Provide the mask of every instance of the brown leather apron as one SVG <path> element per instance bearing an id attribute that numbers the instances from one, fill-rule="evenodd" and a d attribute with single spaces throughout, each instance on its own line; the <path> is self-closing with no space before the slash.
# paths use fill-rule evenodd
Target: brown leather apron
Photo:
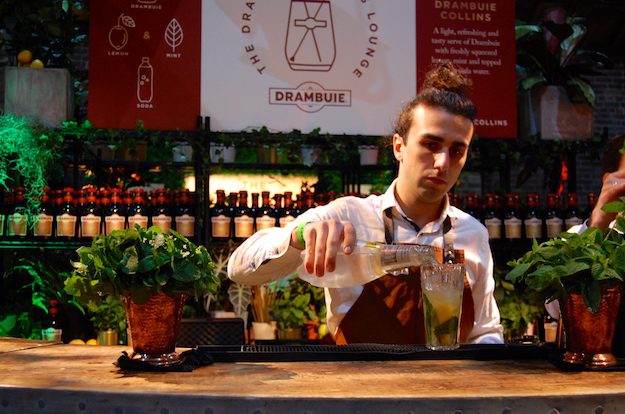
<path id="1" fill-rule="evenodd" d="M 425 332 L 420 277 L 420 268 L 409 268 L 409 273 L 396 276 L 388 274 L 364 285 L 363 292 L 341 321 L 335 338 L 336 344 L 357 343 L 416 344 L 425 344 Z M 466 342 L 474 323 L 474 305 L 470 285 L 465 274 L 462 310 L 460 325 L 460 342 Z M 452 227 L 451 222 L 448 216 L 443 224 L 444 248 L 434 247 L 437 260 L 442 263 L 445 256 L 447 262 L 464 263 L 464 251 L 454 249 L 447 236 Z M 386 244 L 393 244 L 393 224 L 390 208 L 383 212 Z"/>

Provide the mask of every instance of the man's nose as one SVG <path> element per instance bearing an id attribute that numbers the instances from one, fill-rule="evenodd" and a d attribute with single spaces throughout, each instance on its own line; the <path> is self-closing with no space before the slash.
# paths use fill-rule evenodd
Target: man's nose
<path id="1" fill-rule="evenodd" d="M 447 171 L 449 164 L 449 153 L 448 149 L 444 149 L 434 154 L 434 167 L 440 171 Z"/>

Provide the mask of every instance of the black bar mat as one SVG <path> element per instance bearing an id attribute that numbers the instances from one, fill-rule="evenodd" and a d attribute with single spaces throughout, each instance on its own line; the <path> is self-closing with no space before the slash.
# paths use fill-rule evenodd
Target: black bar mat
<path id="1" fill-rule="evenodd" d="M 285 362 L 308 361 L 365 361 L 388 360 L 443 360 L 464 359 L 487 360 L 524 359 L 538 359 L 547 360 L 549 353 L 553 351 L 551 347 L 540 344 L 473 344 L 461 345 L 457 350 L 441 351 L 432 351 L 421 345 L 358 344 L 338 345 L 330 345 L 316 344 L 314 345 L 201 345 L 194 349 L 198 352 L 208 354 L 216 362 Z"/>

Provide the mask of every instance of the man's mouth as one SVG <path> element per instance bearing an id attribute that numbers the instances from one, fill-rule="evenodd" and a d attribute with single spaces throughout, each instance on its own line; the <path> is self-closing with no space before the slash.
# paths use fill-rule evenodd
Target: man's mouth
<path id="1" fill-rule="evenodd" d="M 433 176 L 429 177 L 428 176 L 428 181 L 438 186 L 443 186 L 447 184 L 447 181 L 444 179 L 439 177 Z"/>

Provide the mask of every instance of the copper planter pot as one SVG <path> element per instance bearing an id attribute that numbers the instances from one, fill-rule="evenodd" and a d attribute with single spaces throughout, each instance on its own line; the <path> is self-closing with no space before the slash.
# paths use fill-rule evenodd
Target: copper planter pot
<path id="1" fill-rule="evenodd" d="M 128 322 L 129 344 L 134 348 L 132 358 L 154 365 L 163 366 L 171 365 L 179 362 L 179 358 L 175 350 L 175 345 L 180 329 L 180 325 L 185 297 L 183 295 L 173 298 L 163 293 L 151 297 L 146 303 L 140 305 L 136 304 L 129 298 L 125 298 L 125 305 Z"/>
<path id="2" fill-rule="evenodd" d="M 618 361 L 612 353 L 612 346 L 619 307 L 621 300 L 621 286 L 609 288 L 602 288 L 602 298 L 597 313 L 591 313 L 586 306 L 582 295 L 575 293 L 568 296 L 564 302 L 563 314 L 564 318 L 564 327 L 566 335 L 566 352 L 563 357 L 564 362 L 575 364 L 584 364 L 588 367 L 605 367 L 618 364 Z"/>

